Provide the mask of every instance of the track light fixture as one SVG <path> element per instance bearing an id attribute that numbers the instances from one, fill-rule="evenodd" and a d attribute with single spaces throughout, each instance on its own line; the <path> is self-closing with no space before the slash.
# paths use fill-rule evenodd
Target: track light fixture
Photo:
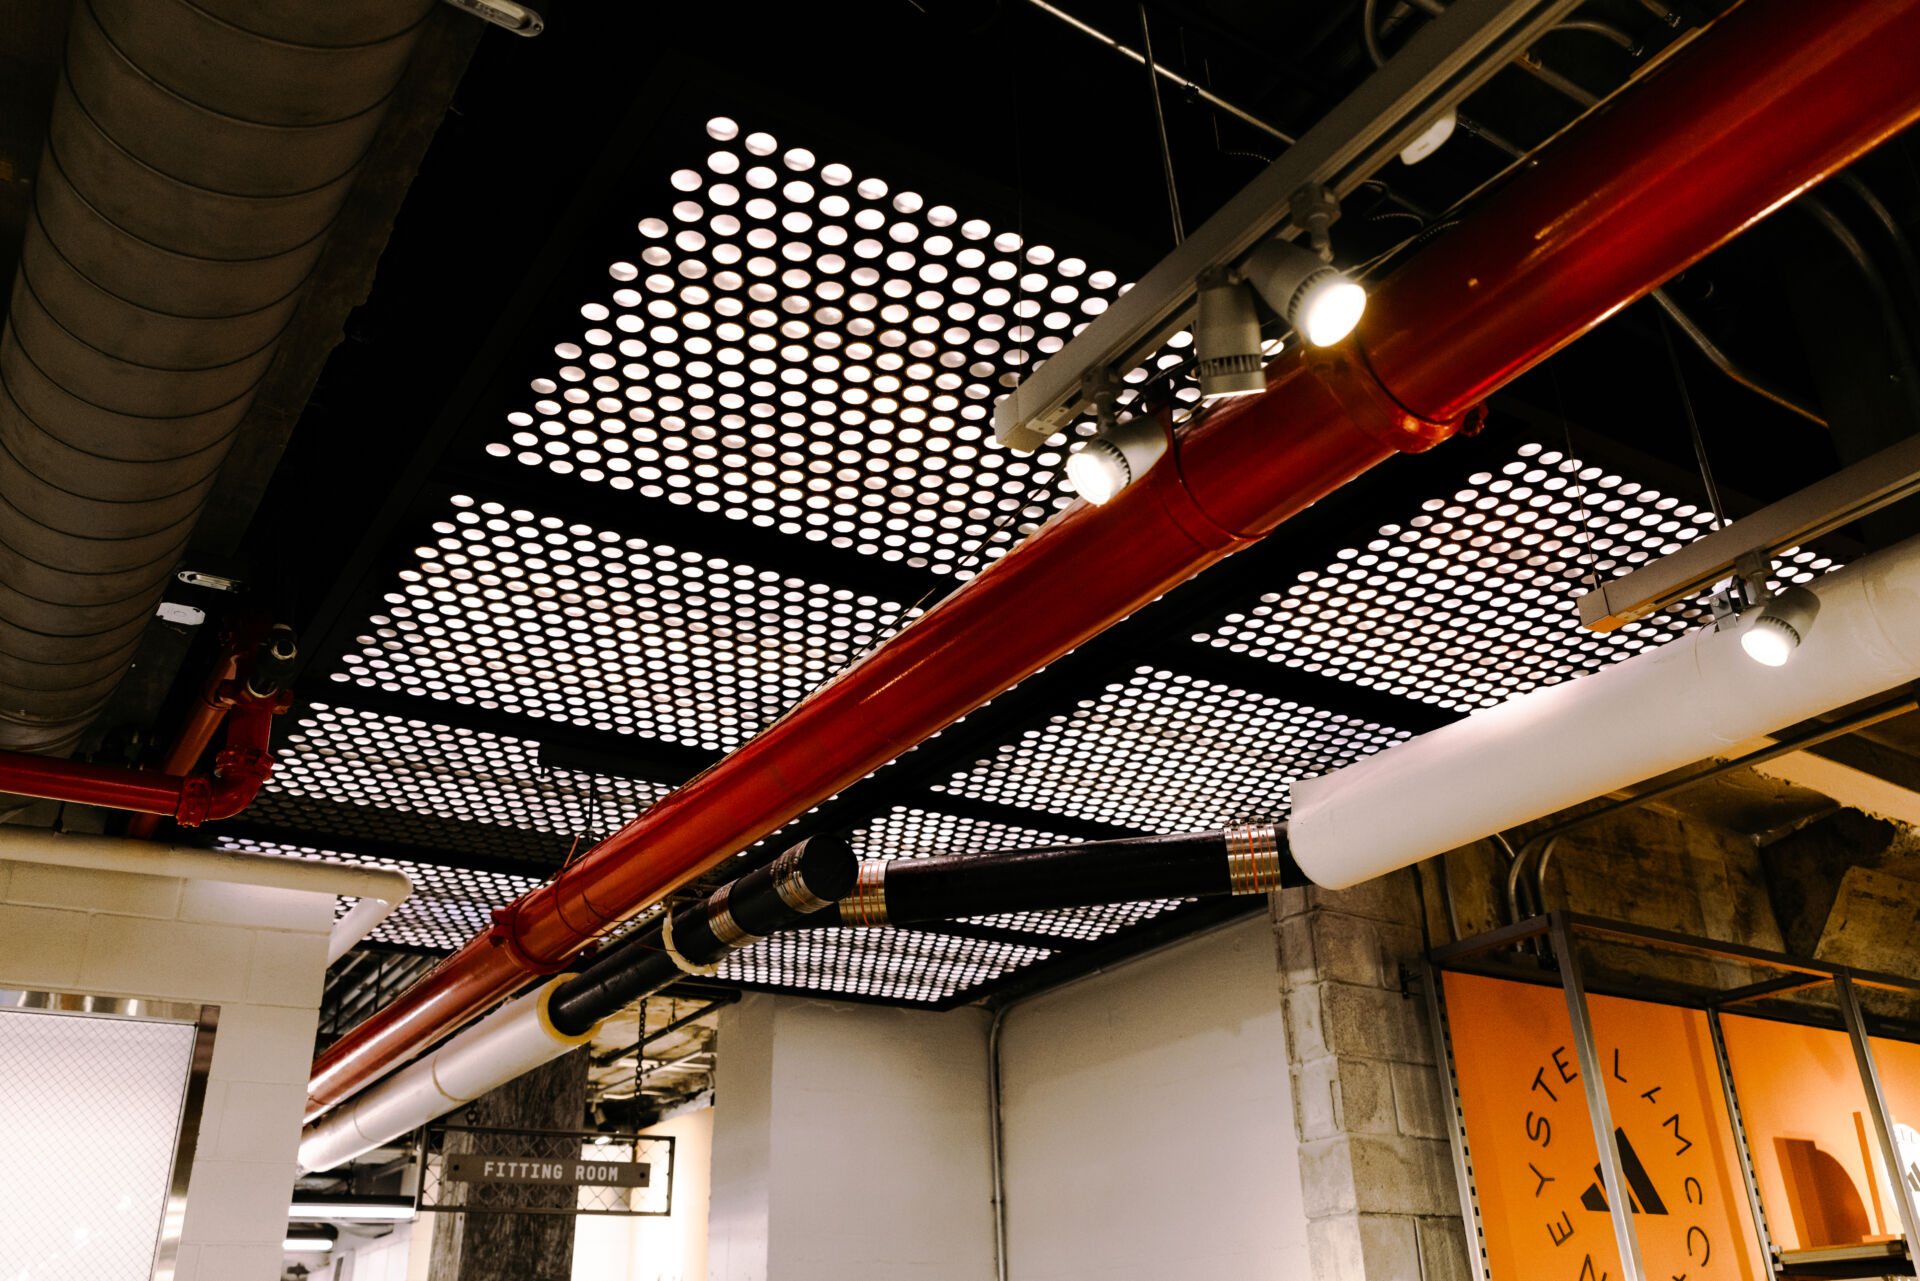
<path id="1" fill-rule="evenodd" d="M 1098 434 L 1074 447 L 1065 464 L 1069 482 L 1080 496 L 1093 505 L 1102 505 L 1147 472 L 1168 450 L 1167 431 L 1155 416 L 1144 414 L 1117 421 L 1114 408 L 1119 384 L 1108 370 L 1097 376 L 1088 376 L 1088 395 L 1095 402 L 1099 429 Z"/>
<path id="2" fill-rule="evenodd" d="M 1243 267 L 1244 276 L 1265 301 L 1307 341 L 1316 346 L 1328 346 L 1346 337 L 1359 322 L 1366 303 L 1365 291 L 1309 249 L 1277 237 L 1267 240 L 1248 257 Z"/>
<path id="3" fill-rule="evenodd" d="M 1197 316 L 1194 328 L 1197 379 L 1202 397 L 1207 400 L 1257 393 L 1266 389 L 1260 325 L 1253 292 L 1236 274 L 1218 269 L 1202 274 L 1197 283 Z"/>
<path id="4" fill-rule="evenodd" d="M 1766 600 L 1757 610 L 1757 615 L 1741 634 L 1742 648 L 1755 661 L 1769 667 L 1779 667 L 1787 663 L 1813 624 L 1820 610 L 1820 598 L 1804 586 L 1796 586 Z"/>

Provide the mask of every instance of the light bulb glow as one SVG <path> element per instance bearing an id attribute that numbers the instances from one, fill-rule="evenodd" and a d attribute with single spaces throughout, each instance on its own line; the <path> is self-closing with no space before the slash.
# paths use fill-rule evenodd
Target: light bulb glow
<path id="1" fill-rule="evenodd" d="M 383 1200 L 319 1199 L 308 1200 L 294 1199 L 288 1212 L 291 1218 L 298 1220 L 399 1221 L 412 1219 L 416 1212 L 411 1198 L 395 1198 Z"/>
<path id="2" fill-rule="evenodd" d="M 288 1235 L 283 1242 L 283 1248 L 286 1252 L 301 1253 L 319 1253 L 330 1252 L 334 1244 L 331 1238 L 319 1235 Z"/>
<path id="3" fill-rule="evenodd" d="M 1311 344 L 1324 347 L 1338 342 L 1352 332 L 1366 309 L 1366 293 L 1361 286 L 1341 277 L 1333 276 L 1313 286 L 1299 304 L 1300 327 Z"/>
<path id="4" fill-rule="evenodd" d="M 1800 640 L 1787 625 L 1770 618 L 1755 619 L 1753 626 L 1740 634 L 1740 648 L 1747 650 L 1747 657 L 1764 667 L 1784 667 Z"/>
<path id="5" fill-rule="evenodd" d="M 1769 667 L 1780 667 L 1788 662 L 1811 628 L 1819 613 L 1820 603 L 1818 596 L 1803 586 L 1795 586 L 1765 602 L 1757 611 L 1758 615 L 1741 633 L 1741 644 L 1747 655 L 1755 661 Z"/>
<path id="6" fill-rule="evenodd" d="M 1124 458 L 1118 451 L 1104 441 L 1094 440 L 1088 442 L 1080 449 L 1069 455 L 1066 466 L 1068 480 L 1080 496 L 1094 505 L 1103 505 L 1131 480 Z"/>

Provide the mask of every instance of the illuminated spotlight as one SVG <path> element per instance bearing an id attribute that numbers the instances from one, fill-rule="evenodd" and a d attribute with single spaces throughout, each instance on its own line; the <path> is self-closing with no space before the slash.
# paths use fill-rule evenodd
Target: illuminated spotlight
<path id="1" fill-rule="evenodd" d="M 1328 346 L 1346 337 L 1358 323 L 1366 304 L 1365 291 L 1311 251 L 1275 237 L 1254 250 L 1243 266 L 1244 276 L 1275 311 L 1314 346 Z"/>
<path id="2" fill-rule="evenodd" d="M 1166 431 L 1155 417 L 1143 415 L 1109 424 L 1096 436 L 1077 446 L 1067 459 L 1066 468 L 1069 482 L 1080 496 L 1094 505 L 1102 505 L 1151 468 L 1168 449 Z"/>
<path id="3" fill-rule="evenodd" d="M 1426 128 L 1402 149 L 1400 156 L 1402 163 L 1411 166 L 1429 157 L 1450 139 L 1456 129 L 1458 122 L 1457 110 L 1449 107 L 1428 124 Z"/>
<path id="4" fill-rule="evenodd" d="M 1233 274 L 1214 269 L 1199 278 L 1197 317 L 1194 329 L 1197 377 L 1201 396 L 1206 400 L 1257 393 L 1266 389 L 1260 327 L 1253 292 Z"/>
<path id="5" fill-rule="evenodd" d="M 1741 634 L 1742 646 L 1749 657 L 1765 666 L 1778 667 L 1787 663 L 1814 623 L 1820 609 L 1819 597 L 1803 586 L 1796 586 L 1768 600 L 1761 606 L 1755 619 Z"/>

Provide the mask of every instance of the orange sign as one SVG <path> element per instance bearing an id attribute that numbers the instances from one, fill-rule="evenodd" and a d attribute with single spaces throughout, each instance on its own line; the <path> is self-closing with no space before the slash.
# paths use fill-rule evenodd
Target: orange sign
<path id="1" fill-rule="evenodd" d="M 1769 1229 L 1776 1246 L 1788 1251 L 1884 1240 L 1900 1234 L 1901 1226 L 1849 1038 L 1840 1031 L 1728 1015 L 1723 1028 Z M 1920 1138 L 1908 1124 L 1920 1118 L 1920 1046 L 1876 1037 L 1870 1041 L 1901 1150 L 1902 1177 L 1920 1193 Z"/>
<path id="2" fill-rule="evenodd" d="M 1561 989 L 1448 972 L 1444 980 L 1460 1094 L 1492 1281 L 1616 1281 L 1622 1274 L 1565 998 Z M 1593 995 L 1589 1007 L 1647 1276 L 1676 1281 L 1761 1280 L 1771 1275 L 1759 1257 L 1705 1017 L 1701 1011 Z"/>

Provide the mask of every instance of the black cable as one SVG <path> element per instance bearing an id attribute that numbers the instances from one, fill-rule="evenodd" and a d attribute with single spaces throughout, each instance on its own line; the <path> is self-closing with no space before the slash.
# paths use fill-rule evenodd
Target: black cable
<path id="1" fill-rule="evenodd" d="M 1661 333 L 1685 413 L 1694 449 L 1710 506 L 1716 520 L 1716 528 L 1723 528 L 1728 522 L 1712 472 L 1703 439 L 1672 335 L 1672 324 L 1662 311 L 1659 316 Z"/>
<path id="2" fill-rule="evenodd" d="M 1184 242 L 1185 236 L 1159 84 L 1159 77 L 1152 47 L 1149 21 L 1145 3 L 1141 0 L 1137 7 L 1139 16 L 1143 45 L 1144 65 L 1149 84 L 1154 117 L 1157 128 L 1174 238 L 1176 246 Z"/>

